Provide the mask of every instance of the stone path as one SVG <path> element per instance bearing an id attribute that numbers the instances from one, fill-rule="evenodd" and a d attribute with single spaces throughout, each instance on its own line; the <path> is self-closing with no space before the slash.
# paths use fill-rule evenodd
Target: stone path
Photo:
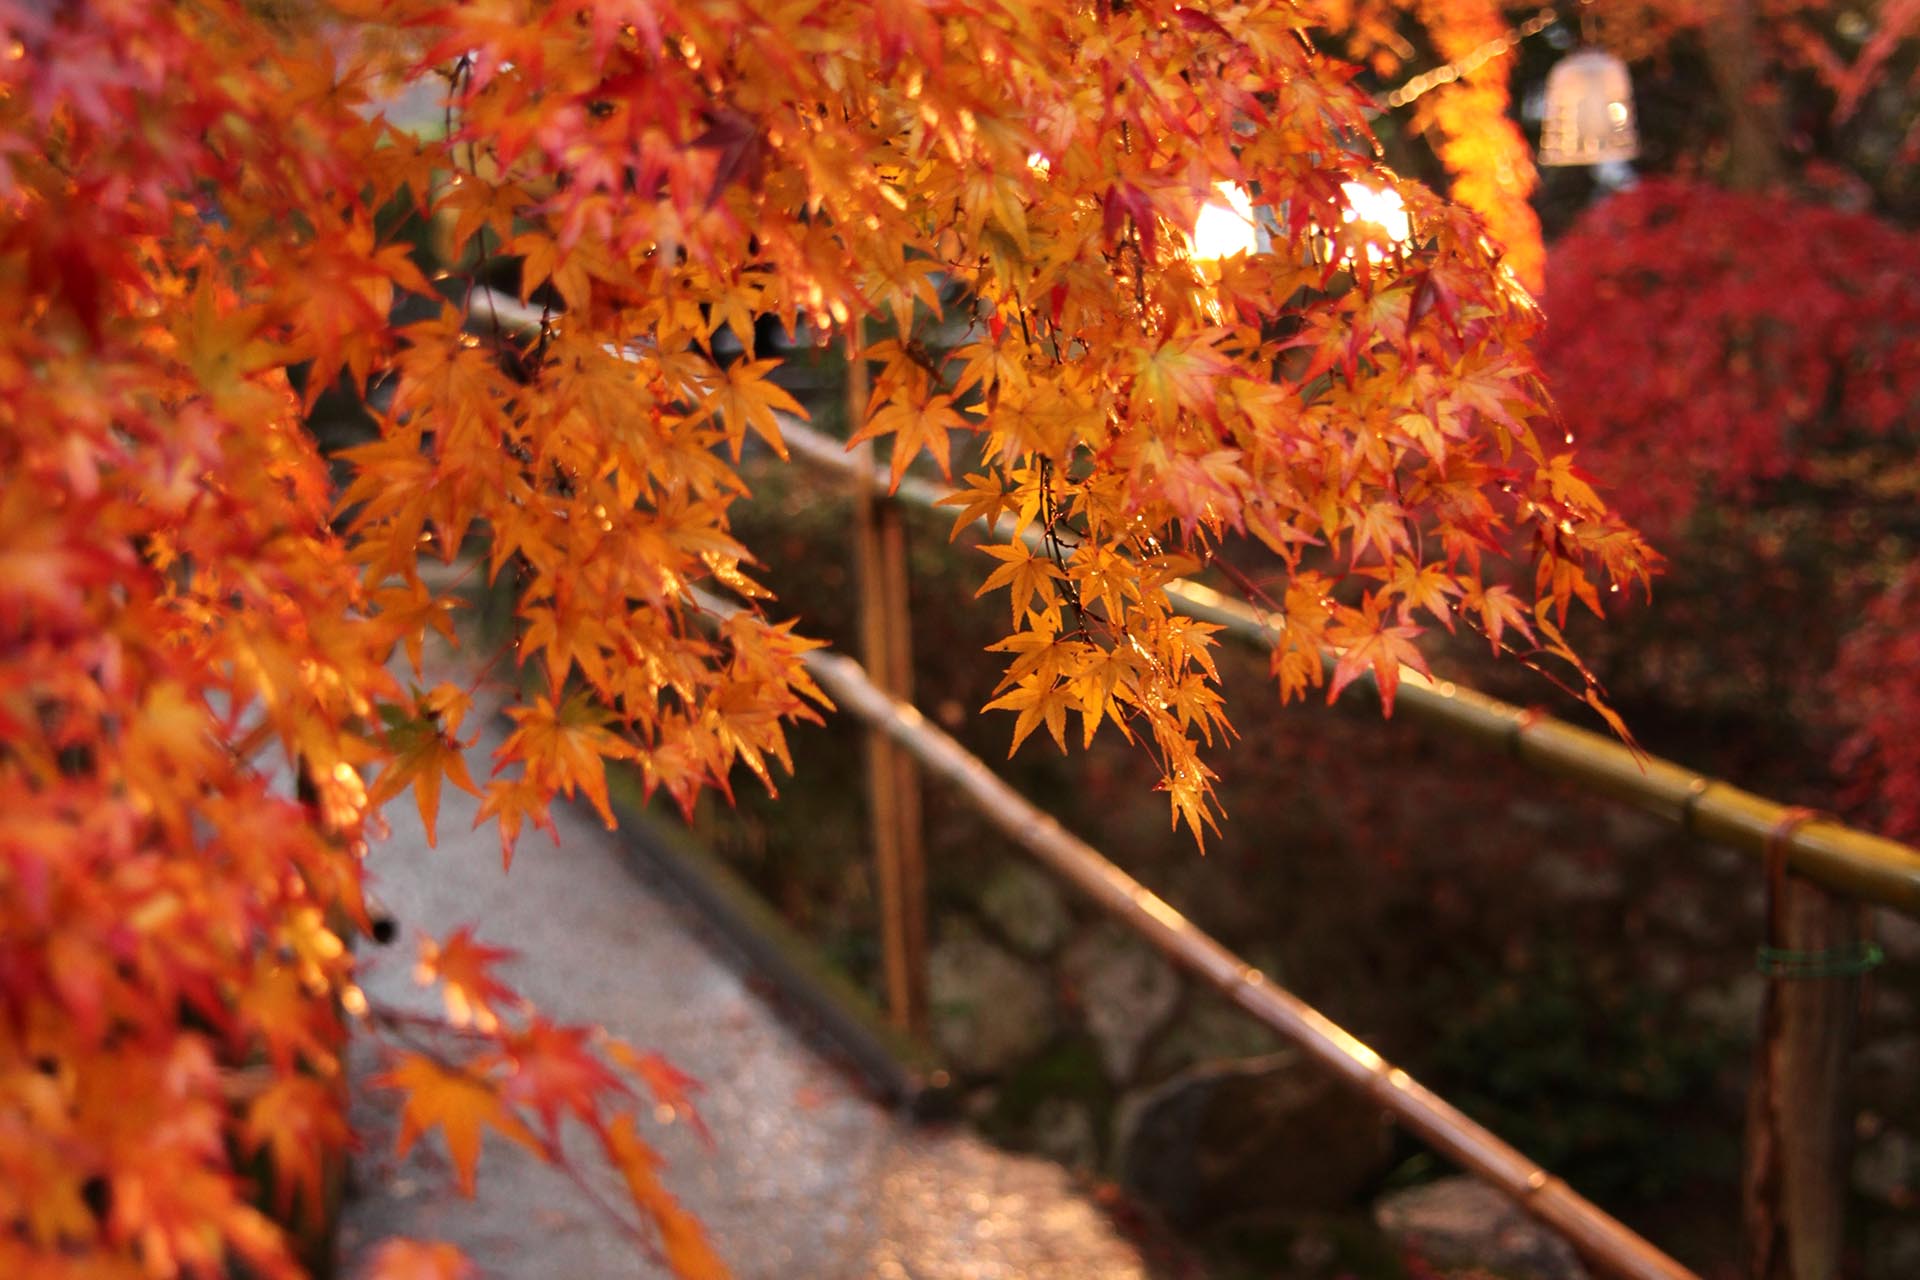
<path id="1" fill-rule="evenodd" d="M 437 935 L 469 922 L 481 941 L 522 953 L 503 975 L 554 1017 L 599 1023 L 642 1047 L 656 1047 L 705 1086 L 699 1110 L 714 1139 L 710 1148 L 669 1115 L 650 1124 L 646 1133 L 667 1159 L 666 1181 L 706 1226 L 719 1252 L 741 1279 L 999 1280 L 1012 1277 L 1127 1280 L 1147 1274 L 1136 1252 L 1054 1164 L 1002 1153 L 965 1132 L 931 1130 L 888 1112 L 786 1025 L 726 958 L 726 947 L 661 886 L 648 883 L 588 811 L 558 812 L 559 848 L 538 832 L 523 838 L 511 874 L 503 874 L 494 830 L 470 832 L 476 802 L 450 787 L 443 796 L 438 849 L 428 849 L 409 796 L 388 808 L 393 830 L 369 858 L 376 891 L 401 925 L 396 942 L 369 955 L 364 987 L 376 1002 L 432 1014 L 435 999 L 411 980 L 418 930 Z M 436 1134 L 400 1161 L 392 1156 L 396 1118 L 385 1095 L 358 1087 L 355 1124 L 364 1142 L 342 1228 L 343 1275 L 352 1278 L 375 1242 L 392 1235 L 459 1243 L 491 1280 L 590 1279 L 662 1276 L 562 1177 L 502 1140 L 487 1142 L 474 1201 L 459 1198 Z M 360 1080 L 381 1068 L 371 1047 L 361 1046 L 353 1067 Z"/>

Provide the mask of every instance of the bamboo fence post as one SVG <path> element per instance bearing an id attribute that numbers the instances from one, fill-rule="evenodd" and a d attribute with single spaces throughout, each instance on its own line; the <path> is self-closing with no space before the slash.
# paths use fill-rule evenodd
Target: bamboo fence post
<path id="1" fill-rule="evenodd" d="M 1863 937 L 1861 905 L 1785 871 L 1784 826 L 1770 855 L 1765 948 L 1761 951 L 1762 969 L 1768 973 L 1748 1109 L 1742 1191 L 1749 1280 L 1833 1280 L 1840 1275 L 1850 1126 L 1846 1090 L 1847 1061 L 1865 973 L 1875 953 Z"/>
<path id="2" fill-rule="evenodd" d="M 910 753 L 893 747 L 894 772 L 892 782 L 896 805 L 903 946 L 906 959 L 907 1029 L 917 1034 L 927 1031 L 927 926 L 928 904 L 921 783 L 918 765 Z M 888 647 L 884 689 L 904 702 L 913 701 L 911 609 L 909 595 L 908 548 L 903 508 L 896 502 L 885 501 L 877 506 Z"/>
<path id="3" fill-rule="evenodd" d="M 912 1033 L 923 1032 L 926 1022 L 926 898 L 919 781 L 914 763 L 881 731 L 870 728 L 867 735 L 866 774 L 870 836 L 874 851 L 888 1017 L 893 1026 Z M 898 505 L 878 494 L 863 478 L 852 484 L 862 655 L 866 666 L 890 695 L 911 698 L 911 652 L 904 527 Z M 847 404 L 850 424 L 856 428 L 865 420 L 868 395 L 867 365 L 856 334 L 849 336 Z M 872 466 L 872 444 L 862 442 L 853 452 L 868 469 Z"/>

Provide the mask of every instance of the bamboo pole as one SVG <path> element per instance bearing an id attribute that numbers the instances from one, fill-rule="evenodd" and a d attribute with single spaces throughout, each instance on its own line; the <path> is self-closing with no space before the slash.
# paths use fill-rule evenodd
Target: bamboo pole
<path id="1" fill-rule="evenodd" d="M 1403 665 L 1395 706 L 1410 717 L 1506 753 L 1538 770 L 1569 779 L 1585 789 L 1636 806 L 1699 837 L 1761 858 L 1790 808 L 1658 757 L 1639 755 L 1615 739 L 1501 701 L 1449 681 L 1435 681 Z M 1920 850 L 1823 817 L 1795 825 L 1785 839 L 1788 866 L 1801 876 L 1832 891 L 1875 902 L 1920 918 Z M 1165 590 L 1193 617 L 1220 624 L 1242 640 L 1270 646 L 1274 634 L 1255 609 L 1196 582 L 1169 582 Z M 887 474 L 849 455 L 841 444 L 795 423 L 782 422 L 783 435 L 795 456 L 887 490 Z M 932 507 L 948 490 L 910 477 L 898 487 L 898 499 Z M 1338 655 L 1322 655 L 1330 668 Z"/>
<path id="2" fill-rule="evenodd" d="M 892 780 L 897 831 L 900 928 L 905 967 L 905 1028 L 915 1034 L 924 1034 L 928 1024 L 928 900 L 921 787 L 918 765 L 909 753 L 894 750 Z M 887 501 L 876 506 L 887 645 L 883 689 L 909 704 L 913 697 L 911 614 L 905 522 L 899 505 Z"/>
<path id="3" fill-rule="evenodd" d="M 889 1022 L 899 1030 L 916 1033 L 924 1029 L 926 1006 L 925 879 L 920 827 L 921 811 L 917 772 L 911 760 L 883 733 L 870 728 L 866 746 L 866 788 L 878 903 L 880 910 L 883 971 Z M 899 510 L 853 473 L 854 531 L 862 654 L 891 694 L 910 697 L 911 658 L 903 527 Z M 864 421 L 868 391 L 867 364 L 854 339 L 848 341 L 847 411 L 852 425 Z M 852 446 L 865 466 L 872 467 L 870 443 Z"/>
<path id="4" fill-rule="evenodd" d="M 985 817 L 1119 921 L 1291 1041 L 1348 1085 L 1375 1101 L 1445 1156 L 1489 1182 L 1564 1236 L 1599 1269 L 1625 1280 L 1697 1280 L 1693 1274 L 1430 1090 L 1390 1064 L 1354 1036 L 1241 960 L 1172 907 L 1026 800 L 910 705 L 883 692 L 850 658 L 815 651 L 804 657 L 810 673 L 840 706 L 885 733 L 937 775 L 952 783 Z"/>
<path id="5" fill-rule="evenodd" d="M 1843 962 L 1861 953 L 1863 908 L 1775 867 L 1770 878 L 1766 934 L 1773 967 L 1763 1001 L 1748 1112 L 1742 1191 L 1749 1280 L 1832 1280 L 1841 1273 L 1850 1122 L 1846 1098 L 1847 1063 L 1861 991 L 1860 968 Z"/>

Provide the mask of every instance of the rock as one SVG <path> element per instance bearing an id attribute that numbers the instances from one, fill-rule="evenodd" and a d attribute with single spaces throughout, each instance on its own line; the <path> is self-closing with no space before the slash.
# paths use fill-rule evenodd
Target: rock
<path id="1" fill-rule="evenodd" d="M 1517 824 L 1543 830 L 1554 828 L 1563 820 L 1563 811 L 1552 804 L 1525 798 L 1517 798 L 1510 802 L 1507 809 L 1509 819 Z"/>
<path id="2" fill-rule="evenodd" d="M 1588 1274 L 1569 1243 L 1527 1214 L 1507 1197 L 1475 1179 L 1457 1175 L 1392 1194 L 1376 1203 L 1374 1217 L 1381 1230 L 1400 1244 L 1439 1268 L 1480 1267 L 1512 1280 L 1587 1280 Z"/>
<path id="3" fill-rule="evenodd" d="M 1047 1098 L 1038 1104 L 1028 1122 L 1028 1140 L 1036 1151 L 1072 1169 L 1093 1169 L 1099 1159 L 1099 1142 L 1092 1114 L 1085 1104 L 1069 1099 Z"/>
<path id="4" fill-rule="evenodd" d="M 1683 1004 L 1688 1018 L 1722 1037 L 1745 1039 L 1753 1036 L 1758 1025 L 1765 987 L 1765 979 L 1756 972 L 1743 972 L 1718 985 L 1704 986 L 1686 996 Z"/>
<path id="5" fill-rule="evenodd" d="M 1852 1183 L 1856 1191 L 1884 1203 L 1902 1207 L 1920 1199 L 1920 1152 L 1913 1137 L 1903 1131 L 1889 1128 L 1859 1148 L 1852 1162 Z"/>
<path id="6" fill-rule="evenodd" d="M 1670 996 L 1689 988 L 1689 969 L 1686 957 L 1665 948 L 1648 947 L 1643 957 L 1642 965 L 1647 988 Z"/>
<path id="7" fill-rule="evenodd" d="M 1346 1206 L 1386 1167 L 1391 1135 L 1383 1112 L 1293 1050 L 1251 1060 L 1211 1063 L 1185 1071 L 1149 1092 L 1131 1097 L 1120 1107 L 1115 1162 L 1123 1185 L 1161 1210 L 1175 1225 L 1190 1226 L 1244 1212 L 1333 1210 Z"/>
<path id="8" fill-rule="evenodd" d="M 1910 1024 L 1914 1021 L 1915 1003 L 1911 994 L 1897 988 L 1891 983 L 1871 983 L 1869 987 L 1868 1017 L 1873 1023 L 1884 1026 L 1901 1026 Z"/>
<path id="9" fill-rule="evenodd" d="M 1733 940 L 1736 931 L 1745 928 L 1748 922 L 1728 915 L 1721 901 L 1708 902 L 1709 887 L 1679 879 L 1656 887 L 1650 895 L 1650 914 L 1653 919 L 1685 941 L 1705 947 L 1723 944 Z"/>
<path id="10" fill-rule="evenodd" d="M 1856 1099 L 1860 1105 L 1895 1114 L 1903 1114 L 1911 1108 L 1914 1100 L 1913 1081 L 1920 1072 L 1920 1033 L 1907 1033 L 1874 1039 L 1859 1049 L 1852 1057 Z"/>
<path id="11" fill-rule="evenodd" d="M 1751 875 L 1754 864 L 1747 853 L 1712 842 L 1696 840 L 1689 842 L 1689 855 L 1708 873 L 1726 879 L 1745 879 Z"/>
<path id="12" fill-rule="evenodd" d="M 1265 1056 L 1282 1050 L 1284 1039 L 1239 1007 L 1204 990 L 1185 1001 L 1174 1021 L 1157 1037 L 1145 1056 L 1142 1078 L 1152 1082 L 1200 1063 Z"/>
<path id="13" fill-rule="evenodd" d="M 1545 894 L 1558 901 L 1571 903 L 1612 901 L 1619 898 L 1622 890 L 1621 878 L 1615 869 L 1584 856 L 1548 850 L 1535 857 L 1529 867 L 1531 877 Z"/>
<path id="14" fill-rule="evenodd" d="M 992 1075 L 1003 1071 L 1044 1044 L 1054 1031 L 1053 1003 L 1048 982 L 1042 972 L 989 941 L 970 925 L 949 919 L 928 958 L 930 1028 L 933 1041 L 952 1067 L 968 1075 Z"/>
<path id="15" fill-rule="evenodd" d="M 1071 925 L 1071 919 L 1060 891 L 1045 873 L 1024 863 L 1009 862 L 990 878 L 977 903 L 982 913 L 1014 947 L 1031 957 L 1042 957 L 1058 947 Z"/>
<path id="16" fill-rule="evenodd" d="M 1920 921 L 1889 908 L 1882 908 L 1876 912 L 1873 924 L 1875 936 L 1890 959 L 1902 963 L 1920 962 Z"/>
<path id="17" fill-rule="evenodd" d="M 1920 1274 L 1920 1222 L 1908 1221 L 1877 1222 L 1868 1228 L 1866 1240 L 1864 1280 L 1911 1280 Z"/>
<path id="18" fill-rule="evenodd" d="M 1609 805 L 1602 812 L 1607 844 L 1613 849 L 1644 853 L 1657 849 L 1672 836 L 1672 827 L 1658 818 L 1646 813 L 1620 805 Z"/>
<path id="19" fill-rule="evenodd" d="M 1085 1025 L 1097 1044 L 1110 1079 L 1123 1083 L 1131 1078 L 1145 1042 L 1174 1014 L 1181 995 L 1181 982 L 1169 964 L 1147 945 L 1115 925 L 1102 924 L 1085 931 L 1068 948 L 1061 962 L 1063 976 L 1076 992 Z"/>

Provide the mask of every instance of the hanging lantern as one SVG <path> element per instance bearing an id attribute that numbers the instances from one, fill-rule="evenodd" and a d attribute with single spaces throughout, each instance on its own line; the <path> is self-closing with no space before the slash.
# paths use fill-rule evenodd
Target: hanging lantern
<path id="1" fill-rule="evenodd" d="M 1552 70 L 1546 84 L 1539 163 L 1545 166 L 1580 166 L 1632 160 L 1638 151 L 1631 83 L 1628 69 L 1620 59 L 1601 49 L 1589 47 L 1578 50 L 1560 61 Z"/>

